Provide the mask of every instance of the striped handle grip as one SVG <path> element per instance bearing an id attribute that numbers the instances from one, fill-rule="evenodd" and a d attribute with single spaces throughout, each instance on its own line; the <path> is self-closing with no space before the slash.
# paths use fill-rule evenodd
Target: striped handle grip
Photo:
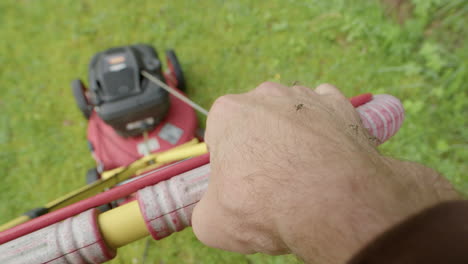
<path id="1" fill-rule="evenodd" d="M 385 94 L 378 95 L 374 95 L 370 101 L 357 107 L 356 109 L 360 116 L 364 126 L 369 132 L 372 135 L 378 139 L 378 143 L 382 143 L 386 141 L 396 133 L 403 123 L 404 117 L 404 110 L 400 100 L 393 96 Z"/>

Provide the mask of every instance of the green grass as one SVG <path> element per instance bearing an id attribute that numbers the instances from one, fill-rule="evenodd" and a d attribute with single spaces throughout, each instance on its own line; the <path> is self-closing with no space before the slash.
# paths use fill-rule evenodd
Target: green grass
<path id="1" fill-rule="evenodd" d="M 463 193 L 468 194 L 468 49 L 466 44 L 468 17 L 468 3 L 462 0 L 412 0 L 410 16 L 401 25 L 379 1 L 314 0 L 224 1 L 219 0 L 205 1 L 138 1 L 6 0 L 0 2 L 0 134 L 0 204 L 0 222 L 4 222 L 30 208 L 38 206 L 83 184 L 85 171 L 94 165 L 86 146 L 86 124 L 76 107 L 69 86 L 71 80 L 78 77 L 87 80 L 87 64 L 94 53 L 109 47 L 140 42 L 153 44 L 161 53 L 167 48 L 175 48 L 186 74 L 189 96 L 207 109 L 218 96 L 228 93 L 245 92 L 268 79 L 289 85 L 295 81 L 311 87 L 323 82 L 335 83 L 348 97 L 364 92 L 389 93 L 401 98 L 407 110 L 406 121 L 399 134 L 381 148 L 384 153 L 405 159 L 421 162 L 440 171 Z M 293 257 L 245 256 L 207 248 L 197 241 L 189 229 L 161 241 L 151 243 L 147 263 L 298 263 Z M 140 241 L 119 250 L 119 256 L 111 263 L 140 263 L 145 241 Z"/>

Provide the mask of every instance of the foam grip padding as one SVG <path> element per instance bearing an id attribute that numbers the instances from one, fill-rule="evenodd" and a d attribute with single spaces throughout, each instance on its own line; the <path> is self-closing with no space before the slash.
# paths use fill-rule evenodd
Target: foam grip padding
<path id="1" fill-rule="evenodd" d="M 0 246 L 0 263 L 5 264 L 37 264 L 48 263 L 52 264 L 67 263 L 74 264 L 91 263 L 95 264 L 105 262 L 113 258 L 116 254 L 115 250 L 108 248 L 101 236 L 97 223 L 97 209 L 91 209 L 76 216 L 21 237 L 1 245 Z"/>
<path id="2" fill-rule="evenodd" d="M 384 142 L 394 135 L 402 125 L 404 118 L 404 110 L 400 100 L 393 96 L 384 94 L 374 95 L 372 100 L 356 108 L 360 116 L 364 126 L 369 132 L 372 135 L 378 139 L 379 144 Z"/>
<path id="3" fill-rule="evenodd" d="M 208 179 L 210 172 L 210 165 L 207 164 L 152 186 L 150 186 L 138 191 L 137 198 L 139 203 L 140 209 L 147 227 L 150 233 L 154 239 L 161 239 L 175 232 L 180 231 L 186 227 L 191 225 L 191 216 L 196 203 L 200 200 L 208 185 Z"/>

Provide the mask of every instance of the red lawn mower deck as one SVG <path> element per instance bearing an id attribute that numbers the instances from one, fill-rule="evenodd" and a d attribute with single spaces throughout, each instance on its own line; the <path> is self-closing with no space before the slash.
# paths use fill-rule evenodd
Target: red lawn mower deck
<path id="1" fill-rule="evenodd" d="M 193 139 L 197 126 L 196 116 L 193 109 L 180 100 L 170 95 L 171 106 L 165 119 L 149 132 L 146 141 L 143 135 L 139 136 L 124 138 L 114 131 L 112 127 L 107 124 L 94 112 L 91 114 L 88 125 L 88 140 L 93 153 L 94 158 L 104 171 L 119 167 L 128 165 L 134 161 L 144 156 L 147 152 L 151 153 L 163 151 Z"/>

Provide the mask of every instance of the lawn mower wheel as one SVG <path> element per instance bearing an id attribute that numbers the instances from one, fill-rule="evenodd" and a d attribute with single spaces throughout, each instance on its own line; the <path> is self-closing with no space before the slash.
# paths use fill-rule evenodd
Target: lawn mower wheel
<path id="1" fill-rule="evenodd" d="M 72 81 L 71 85 L 73 94 L 78 107 L 82 113 L 84 117 L 88 120 L 91 115 L 93 106 L 88 103 L 88 100 L 85 94 L 86 89 L 84 85 L 81 80 L 77 79 Z"/>
<path id="2" fill-rule="evenodd" d="M 171 74 L 174 76 L 177 82 L 177 88 L 182 91 L 185 91 L 185 81 L 183 72 L 180 64 L 174 50 L 167 50 L 166 53 L 167 65 L 170 70 Z"/>

